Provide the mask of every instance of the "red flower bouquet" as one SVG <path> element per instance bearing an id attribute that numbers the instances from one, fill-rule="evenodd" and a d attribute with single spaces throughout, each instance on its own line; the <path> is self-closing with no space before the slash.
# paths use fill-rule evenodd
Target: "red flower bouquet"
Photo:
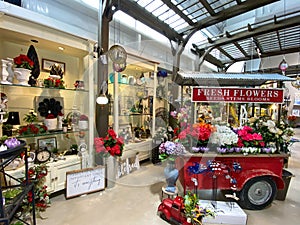
<path id="1" fill-rule="evenodd" d="M 188 127 L 180 132 L 178 136 L 179 140 L 184 143 L 188 141 L 188 139 L 191 139 L 195 144 L 194 146 L 200 147 L 198 146 L 206 146 L 213 131 L 214 132 L 215 131 L 215 127 L 210 124 L 204 123 L 199 123 L 195 124 L 191 125 L 193 126 L 188 125 Z"/>
<path id="2" fill-rule="evenodd" d="M 16 68 L 22 68 L 32 70 L 34 65 L 34 63 L 27 55 L 21 54 L 20 55 L 14 58 L 14 63 L 16 66 Z"/>
<path id="3" fill-rule="evenodd" d="M 36 124 L 28 124 L 28 125 L 20 127 L 18 131 L 20 135 L 32 135 L 46 133 L 47 129 L 48 128 L 44 125 Z"/>
<path id="4" fill-rule="evenodd" d="M 237 142 L 238 147 L 264 147 L 265 145 L 265 143 L 261 134 L 257 133 L 255 133 L 253 128 L 248 126 L 244 126 L 243 128 L 238 130 L 237 132 L 238 136 L 238 144 Z"/>
<path id="5" fill-rule="evenodd" d="M 113 129 L 109 129 L 107 135 L 103 138 L 104 137 L 99 137 L 94 139 L 94 142 L 96 153 L 99 153 L 107 157 L 107 156 L 111 155 L 112 156 L 122 156 L 123 149 L 124 147 L 124 142 L 122 137 L 118 138 L 114 130 Z"/>

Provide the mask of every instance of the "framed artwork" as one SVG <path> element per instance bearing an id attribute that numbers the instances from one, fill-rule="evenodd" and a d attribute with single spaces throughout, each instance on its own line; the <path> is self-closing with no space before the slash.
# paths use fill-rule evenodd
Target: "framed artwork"
<path id="1" fill-rule="evenodd" d="M 60 65 L 64 73 L 65 73 L 66 69 L 66 66 L 64 62 L 55 61 L 55 60 L 46 59 L 42 59 L 42 70 L 46 71 L 50 71 L 52 65 L 56 63 Z"/>
<path id="2" fill-rule="evenodd" d="M 48 137 L 46 138 L 38 139 L 38 150 L 44 150 L 46 148 L 47 150 L 51 151 L 57 148 L 57 144 L 56 137 Z"/>

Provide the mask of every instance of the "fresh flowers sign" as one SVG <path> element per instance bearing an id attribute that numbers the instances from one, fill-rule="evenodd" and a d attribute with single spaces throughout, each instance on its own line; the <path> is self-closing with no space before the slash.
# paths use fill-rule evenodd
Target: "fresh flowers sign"
<path id="1" fill-rule="evenodd" d="M 248 102 L 263 103 L 282 103 L 284 98 L 283 89 L 269 89 L 247 88 L 231 88 L 209 87 L 194 87 L 192 93 L 192 101 L 195 102 L 221 102 L 219 101 L 226 102 L 243 102 L 250 103 Z"/>
<path id="2" fill-rule="evenodd" d="M 118 138 L 114 130 L 113 129 L 109 129 L 107 135 L 103 138 L 104 137 L 99 137 L 94 139 L 94 142 L 96 153 L 99 153 L 106 157 L 110 155 L 113 156 L 122 156 L 122 152 L 124 147 L 124 142 L 122 137 Z"/>

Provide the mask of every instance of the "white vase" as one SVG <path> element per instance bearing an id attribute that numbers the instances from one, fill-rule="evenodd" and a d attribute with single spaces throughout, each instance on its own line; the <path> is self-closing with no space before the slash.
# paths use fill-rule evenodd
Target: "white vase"
<path id="1" fill-rule="evenodd" d="M 10 73 L 12 65 L 10 61 L 5 59 L 1 59 L 1 84 L 12 84 L 12 83 L 8 81 L 9 77 L 10 77 Z"/>
<path id="2" fill-rule="evenodd" d="M 25 86 L 31 86 L 28 83 L 31 73 L 31 70 L 22 68 L 15 68 L 14 71 L 15 76 L 19 83 L 17 84 Z"/>
<path id="3" fill-rule="evenodd" d="M 56 130 L 57 128 L 57 118 L 52 118 L 54 119 L 46 119 L 45 118 L 44 123 L 48 130 Z"/>

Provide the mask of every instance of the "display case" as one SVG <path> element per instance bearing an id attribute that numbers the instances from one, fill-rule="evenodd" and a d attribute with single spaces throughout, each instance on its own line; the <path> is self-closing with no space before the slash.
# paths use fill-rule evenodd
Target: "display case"
<path id="1" fill-rule="evenodd" d="M 108 90 L 110 98 L 110 108 L 109 125 L 113 127 L 118 133 L 119 136 L 123 136 L 125 141 L 125 151 L 134 151 L 138 152 L 139 159 L 142 160 L 149 158 L 152 147 L 151 146 L 151 140 L 155 125 L 155 119 L 156 83 L 157 62 L 142 58 L 129 53 L 126 64 L 126 69 L 121 72 L 111 72 L 109 75 L 109 79 Z M 137 146 L 143 146 L 141 148 Z"/>
<path id="2" fill-rule="evenodd" d="M 81 163 L 81 158 L 74 155 L 75 161 L 69 164 L 64 160 L 60 160 L 61 165 L 62 170 L 56 169 L 59 167 L 50 167 L 49 174 L 55 174 L 54 179 L 60 183 L 50 189 L 55 191 L 64 188 L 65 173 L 71 170 L 94 166 L 93 159 L 94 150 L 93 146 L 94 134 L 93 122 L 95 111 L 93 102 L 95 102 L 94 89 L 94 79 L 96 71 L 93 65 L 97 62 L 93 55 L 94 45 L 94 41 L 85 39 L 70 33 L 65 33 L 61 23 L 53 28 L 51 28 L 55 21 L 49 18 L 45 21 L 49 24 L 41 24 L 46 20 L 39 20 L 40 15 L 34 12 L 30 12 L 30 20 L 24 19 L 28 12 L 26 9 L 11 6 L 3 8 L 4 12 L 1 16 L 0 27 L 0 59 L 4 59 L 13 58 L 21 54 L 27 55 L 30 45 L 34 47 L 36 51 L 40 68 L 40 72 L 35 86 L 21 84 L 14 75 L 10 85 L 5 82 L 1 82 L 0 87 L 0 92 L 5 93 L 8 99 L 8 112 L 18 112 L 20 119 L 20 124 L 15 126 L 11 134 L 27 142 L 30 151 L 39 151 L 46 140 L 50 140 L 56 144 L 51 147 L 51 154 L 55 151 L 62 157 L 73 145 L 77 145 L 79 149 L 83 144 L 88 152 L 88 158 L 84 160 L 84 164 Z M 50 100 L 52 98 L 59 102 L 62 107 L 63 118 L 70 118 L 69 130 L 63 131 L 61 126 L 56 125 L 54 129 L 49 129 L 45 132 L 35 132 L 19 134 L 17 130 L 28 123 L 23 120 L 26 114 L 33 109 L 38 115 L 38 121 L 35 125 L 45 123 L 45 118 L 38 111 L 40 104 L 46 99 Z M 55 63 L 62 65 L 63 71 L 62 79 L 64 82 L 64 87 L 54 87 L 45 84 L 45 80 L 50 76 L 49 66 Z M 85 116 L 87 122 L 84 128 L 80 127 L 79 118 L 74 118 L 78 113 Z M 53 178 L 49 177 L 48 183 L 51 184 Z M 3 81 L 2 75 L 3 70 L 0 71 L 1 81 Z"/>

